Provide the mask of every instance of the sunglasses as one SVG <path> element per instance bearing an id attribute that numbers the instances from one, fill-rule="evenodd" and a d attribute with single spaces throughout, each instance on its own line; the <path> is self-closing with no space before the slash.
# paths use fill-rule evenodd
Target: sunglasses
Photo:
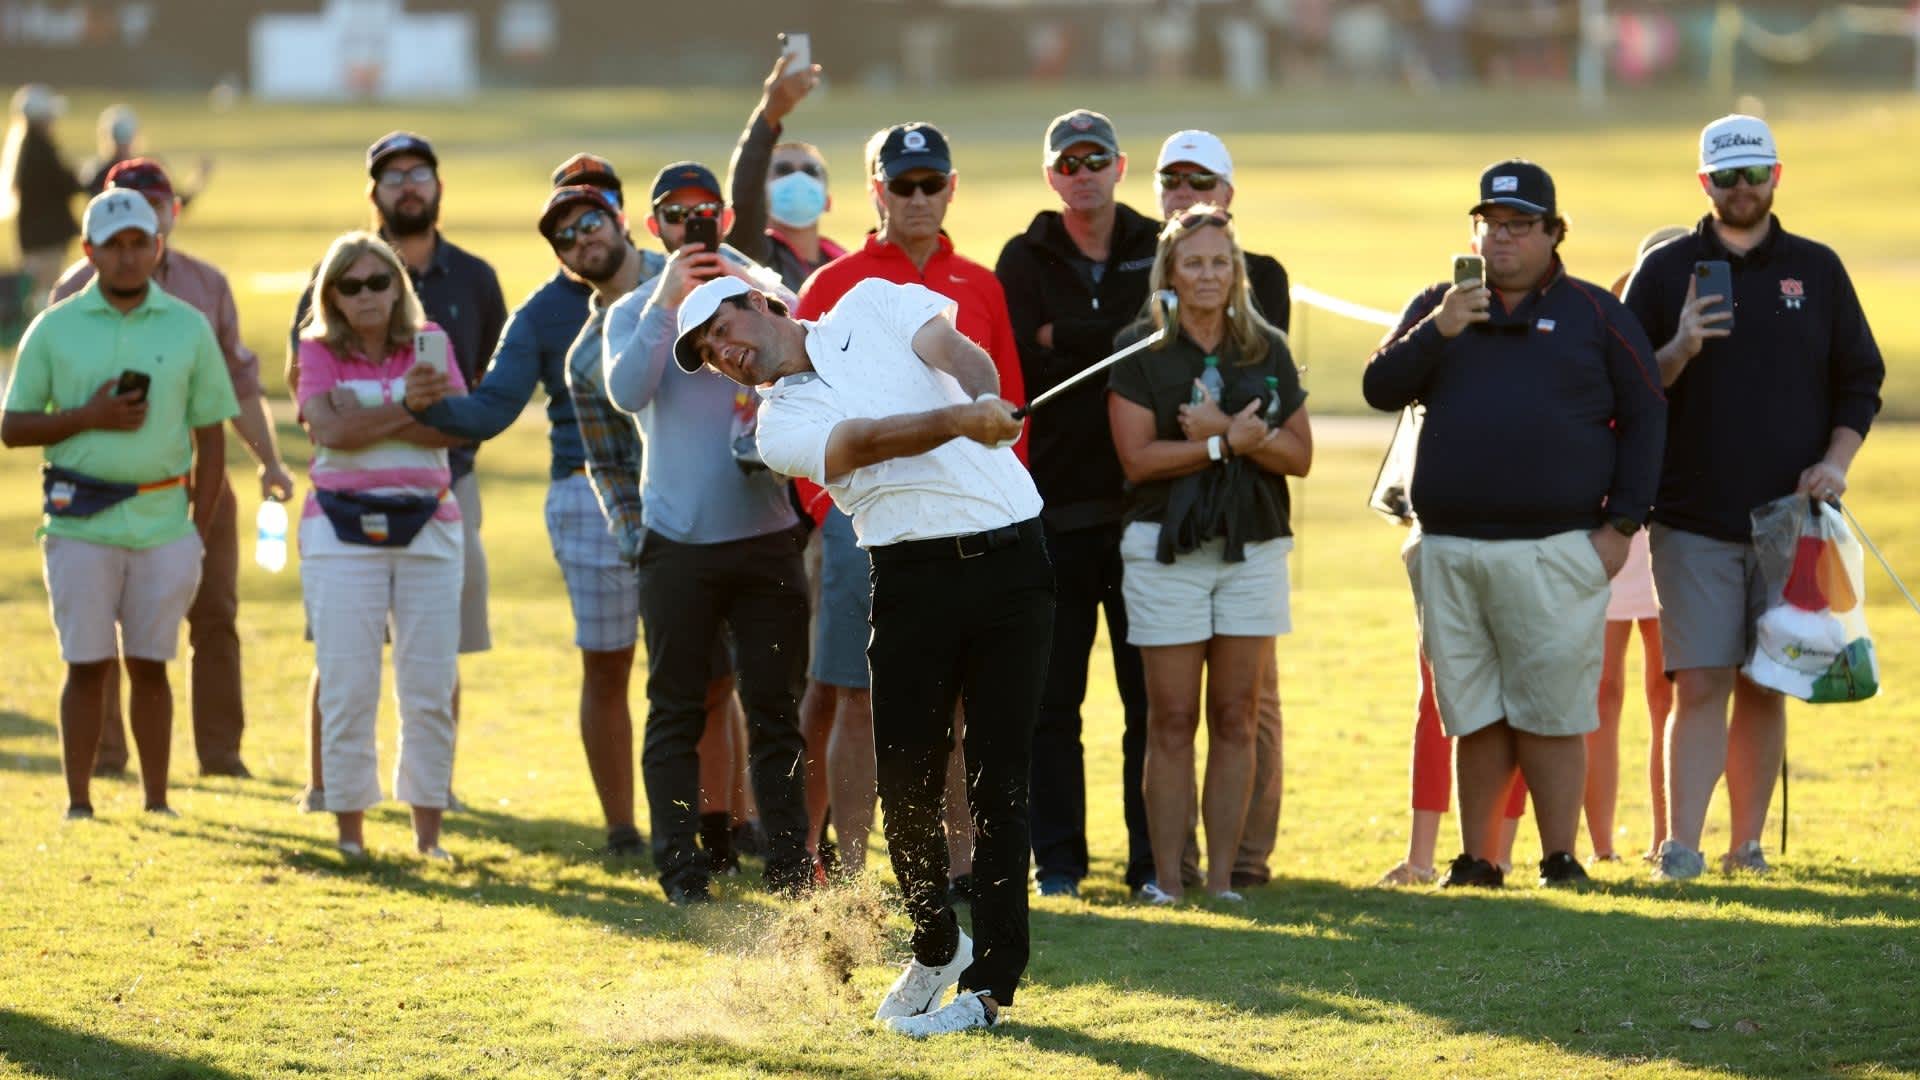
<path id="1" fill-rule="evenodd" d="M 1209 192 L 1215 189 L 1221 179 L 1218 175 L 1204 172 L 1181 173 L 1168 171 L 1157 173 L 1160 189 L 1168 191 L 1175 190 L 1184 185 L 1196 192 Z"/>
<path id="2" fill-rule="evenodd" d="M 662 225 L 681 225 L 690 217 L 718 217 L 724 209 L 724 204 L 719 202 L 706 202 L 689 206 L 673 204 L 658 206 L 654 214 Z"/>
<path id="3" fill-rule="evenodd" d="M 1539 217 L 1525 217 L 1499 222 L 1483 218 L 1475 218 L 1474 225 L 1476 233 L 1484 238 L 1502 233 L 1510 238 L 1517 239 L 1531 235 L 1535 228 L 1542 224 L 1543 219 Z"/>
<path id="4" fill-rule="evenodd" d="M 1191 212 L 1181 215 L 1175 220 L 1179 228 L 1187 230 L 1203 226 L 1226 227 L 1231 223 L 1231 213 L 1222 212 Z"/>
<path id="5" fill-rule="evenodd" d="M 1083 155 L 1062 154 L 1056 159 L 1054 167 L 1061 175 L 1074 176 L 1084 167 L 1088 170 L 1096 173 L 1104 171 L 1116 161 L 1116 154 L 1104 151 L 1098 151 Z"/>
<path id="6" fill-rule="evenodd" d="M 822 179 L 822 171 L 819 165 L 810 161 L 798 163 L 787 161 L 782 161 L 774 164 L 771 170 L 774 177 L 783 177 L 796 172 L 801 172 L 818 179 Z"/>
<path id="7" fill-rule="evenodd" d="M 940 194 L 948 187 L 949 177 L 945 173 L 916 179 L 897 178 L 887 182 L 886 187 L 894 196 L 904 199 L 911 198 L 916 191 L 930 197 Z"/>
<path id="8" fill-rule="evenodd" d="M 421 164 L 405 170 L 395 168 L 382 171 L 377 181 L 381 187 L 396 188 L 408 183 L 423 185 L 432 183 L 437 177 L 433 165 Z"/>
<path id="9" fill-rule="evenodd" d="M 1757 164 L 1742 167 L 1713 170 L 1706 174 L 1712 185 L 1716 188 L 1724 190 L 1734 188 L 1739 180 L 1744 178 L 1750 187 L 1760 187 L 1772 177 L 1774 166 L 1767 164 Z"/>
<path id="10" fill-rule="evenodd" d="M 607 218 L 603 210 L 591 209 L 581 215 L 571 224 L 554 232 L 550 238 L 551 247 L 558 253 L 565 253 L 574 247 L 577 240 L 594 234 L 607 224 Z"/>
<path id="11" fill-rule="evenodd" d="M 356 297 L 364 289 L 374 294 L 383 293 L 393 286 L 394 280 L 392 273 L 375 273 L 364 279 L 342 277 L 336 280 L 335 287 L 340 296 L 347 297 Z"/>

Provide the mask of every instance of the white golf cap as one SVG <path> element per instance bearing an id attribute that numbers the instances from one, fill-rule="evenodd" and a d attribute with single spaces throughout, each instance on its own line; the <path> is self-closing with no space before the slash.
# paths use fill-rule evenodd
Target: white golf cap
<path id="1" fill-rule="evenodd" d="M 34 121 L 43 121 L 65 113 L 67 103 L 65 98 L 55 93 L 50 86 L 40 83 L 29 83 L 19 87 L 13 95 L 11 103 L 12 111 Z"/>
<path id="2" fill-rule="evenodd" d="M 703 283 L 687 295 L 678 309 L 674 355 L 677 364 L 684 372 L 698 372 L 704 364 L 697 351 L 697 335 L 713 317 L 723 302 L 731 298 L 744 295 L 753 290 L 747 283 L 734 276 L 720 276 Z"/>
<path id="3" fill-rule="evenodd" d="M 83 232 L 89 244 L 96 246 L 102 245 L 124 229 L 136 229 L 150 236 L 157 235 L 158 224 L 155 212 L 142 193 L 126 188 L 111 188 L 96 196 L 87 204 L 84 214 Z"/>
<path id="4" fill-rule="evenodd" d="M 1779 162 L 1774 138 L 1767 124 L 1758 117 L 1741 114 L 1730 114 L 1708 124 L 1701 132 L 1699 171 L 1703 173 L 1724 169 L 1755 165 L 1771 165 Z"/>
<path id="5" fill-rule="evenodd" d="M 1214 134 L 1202 130 L 1190 129 L 1177 132 L 1167 138 L 1160 151 L 1155 171 L 1164 170 L 1167 166 L 1177 163 L 1194 164 L 1231 184 L 1233 167 L 1231 157 L 1224 143 Z"/>

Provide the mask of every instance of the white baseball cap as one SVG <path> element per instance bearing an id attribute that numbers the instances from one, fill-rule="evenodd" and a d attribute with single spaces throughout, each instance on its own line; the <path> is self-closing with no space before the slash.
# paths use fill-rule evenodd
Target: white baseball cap
<path id="1" fill-rule="evenodd" d="M 123 230 L 136 229 L 150 236 L 157 235 L 158 225 L 156 213 L 141 192 L 125 188 L 110 188 L 92 199 L 85 208 L 83 230 L 88 243 L 98 247 Z"/>
<path id="2" fill-rule="evenodd" d="M 698 372 L 704 365 L 697 348 L 697 336 L 714 316 L 723 302 L 756 290 L 740 278 L 728 275 L 708 280 L 690 292 L 682 302 L 678 310 L 673 354 L 678 367 L 688 373 Z M 787 314 L 787 306 L 778 297 L 764 293 L 770 310 L 781 315 Z"/>
<path id="3" fill-rule="evenodd" d="M 1195 129 L 1178 131 L 1167 138 L 1160 151 L 1155 171 L 1162 171 L 1169 165 L 1183 162 L 1198 166 L 1231 184 L 1233 167 L 1231 157 L 1222 140 L 1212 133 Z"/>
<path id="4" fill-rule="evenodd" d="M 1774 138 L 1767 124 L 1758 117 L 1742 114 L 1730 114 L 1708 124 L 1701 132 L 1699 172 L 1705 173 L 1717 170 L 1755 165 L 1771 165 L 1779 162 Z"/>

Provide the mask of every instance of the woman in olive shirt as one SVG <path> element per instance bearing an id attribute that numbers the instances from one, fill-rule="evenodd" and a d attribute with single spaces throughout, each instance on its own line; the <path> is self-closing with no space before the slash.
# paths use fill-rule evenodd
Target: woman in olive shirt
<path id="1" fill-rule="evenodd" d="M 1151 280 L 1153 292 L 1170 288 L 1179 298 L 1177 319 L 1160 343 L 1115 365 L 1109 383 L 1109 423 L 1129 488 L 1121 548 L 1129 642 L 1141 648 L 1148 691 L 1148 744 L 1143 781 L 1157 881 L 1142 888 L 1142 897 L 1157 904 L 1181 898 L 1180 862 L 1188 831 L 1203 669 L 1206 673 L 1209 746 L 1202 803 L 1206 837 L 1208 890 L 1217 898 L 1239 900 L 1229 880 L 1252 784 L 1255 695 L 1263 662 L 1289 624 L 1286 565 L 1291 535 L 1286 475 L 1306 476 L 1313 457 L 1305 397 L 1283 333 L 1262 320 L 1250 298 L 1244 256 L 1226 211 L 1202 204 L 1170 220 L 1161 233 Z M 1150 304 L 1142 319 L 1119 336 L 1123 345 L 1149 333 L 1165 316 Z"/>

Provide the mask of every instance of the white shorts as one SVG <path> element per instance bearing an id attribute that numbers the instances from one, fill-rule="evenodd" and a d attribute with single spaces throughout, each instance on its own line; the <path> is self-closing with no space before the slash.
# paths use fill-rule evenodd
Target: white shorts
<path id="1" fill-rule="evenodd" d="M 1123 563 L 1122 591 L 1127 613 L 1127 643 L 1139 647 L 1168 646 L 1204 642 L 1216 636 L 1272 637 L 1290 632 L 1290 594 L 1287 561 L 1293 539 L 1286 537 L 1244 544 L 1244 562 L 1224 562 L 1225 540 L 1215 539 L 1165 565 L 1155 559 L 1161 525 L 1153 522 L 1135 522 L 1125 527 L 1119 547 Z"/>
<path id="2" fill-rule="evenodd" d="M 177 655 L 180 626 L 198 590 L 204 549 L 197 532 L 180 539 L 158 547 L 138 550 L 49 535 L 42 540 L 44 573 L 54 623 L 64 661 L 71 664 L 90 663 L 121 657 L 166 662 Z"/>

